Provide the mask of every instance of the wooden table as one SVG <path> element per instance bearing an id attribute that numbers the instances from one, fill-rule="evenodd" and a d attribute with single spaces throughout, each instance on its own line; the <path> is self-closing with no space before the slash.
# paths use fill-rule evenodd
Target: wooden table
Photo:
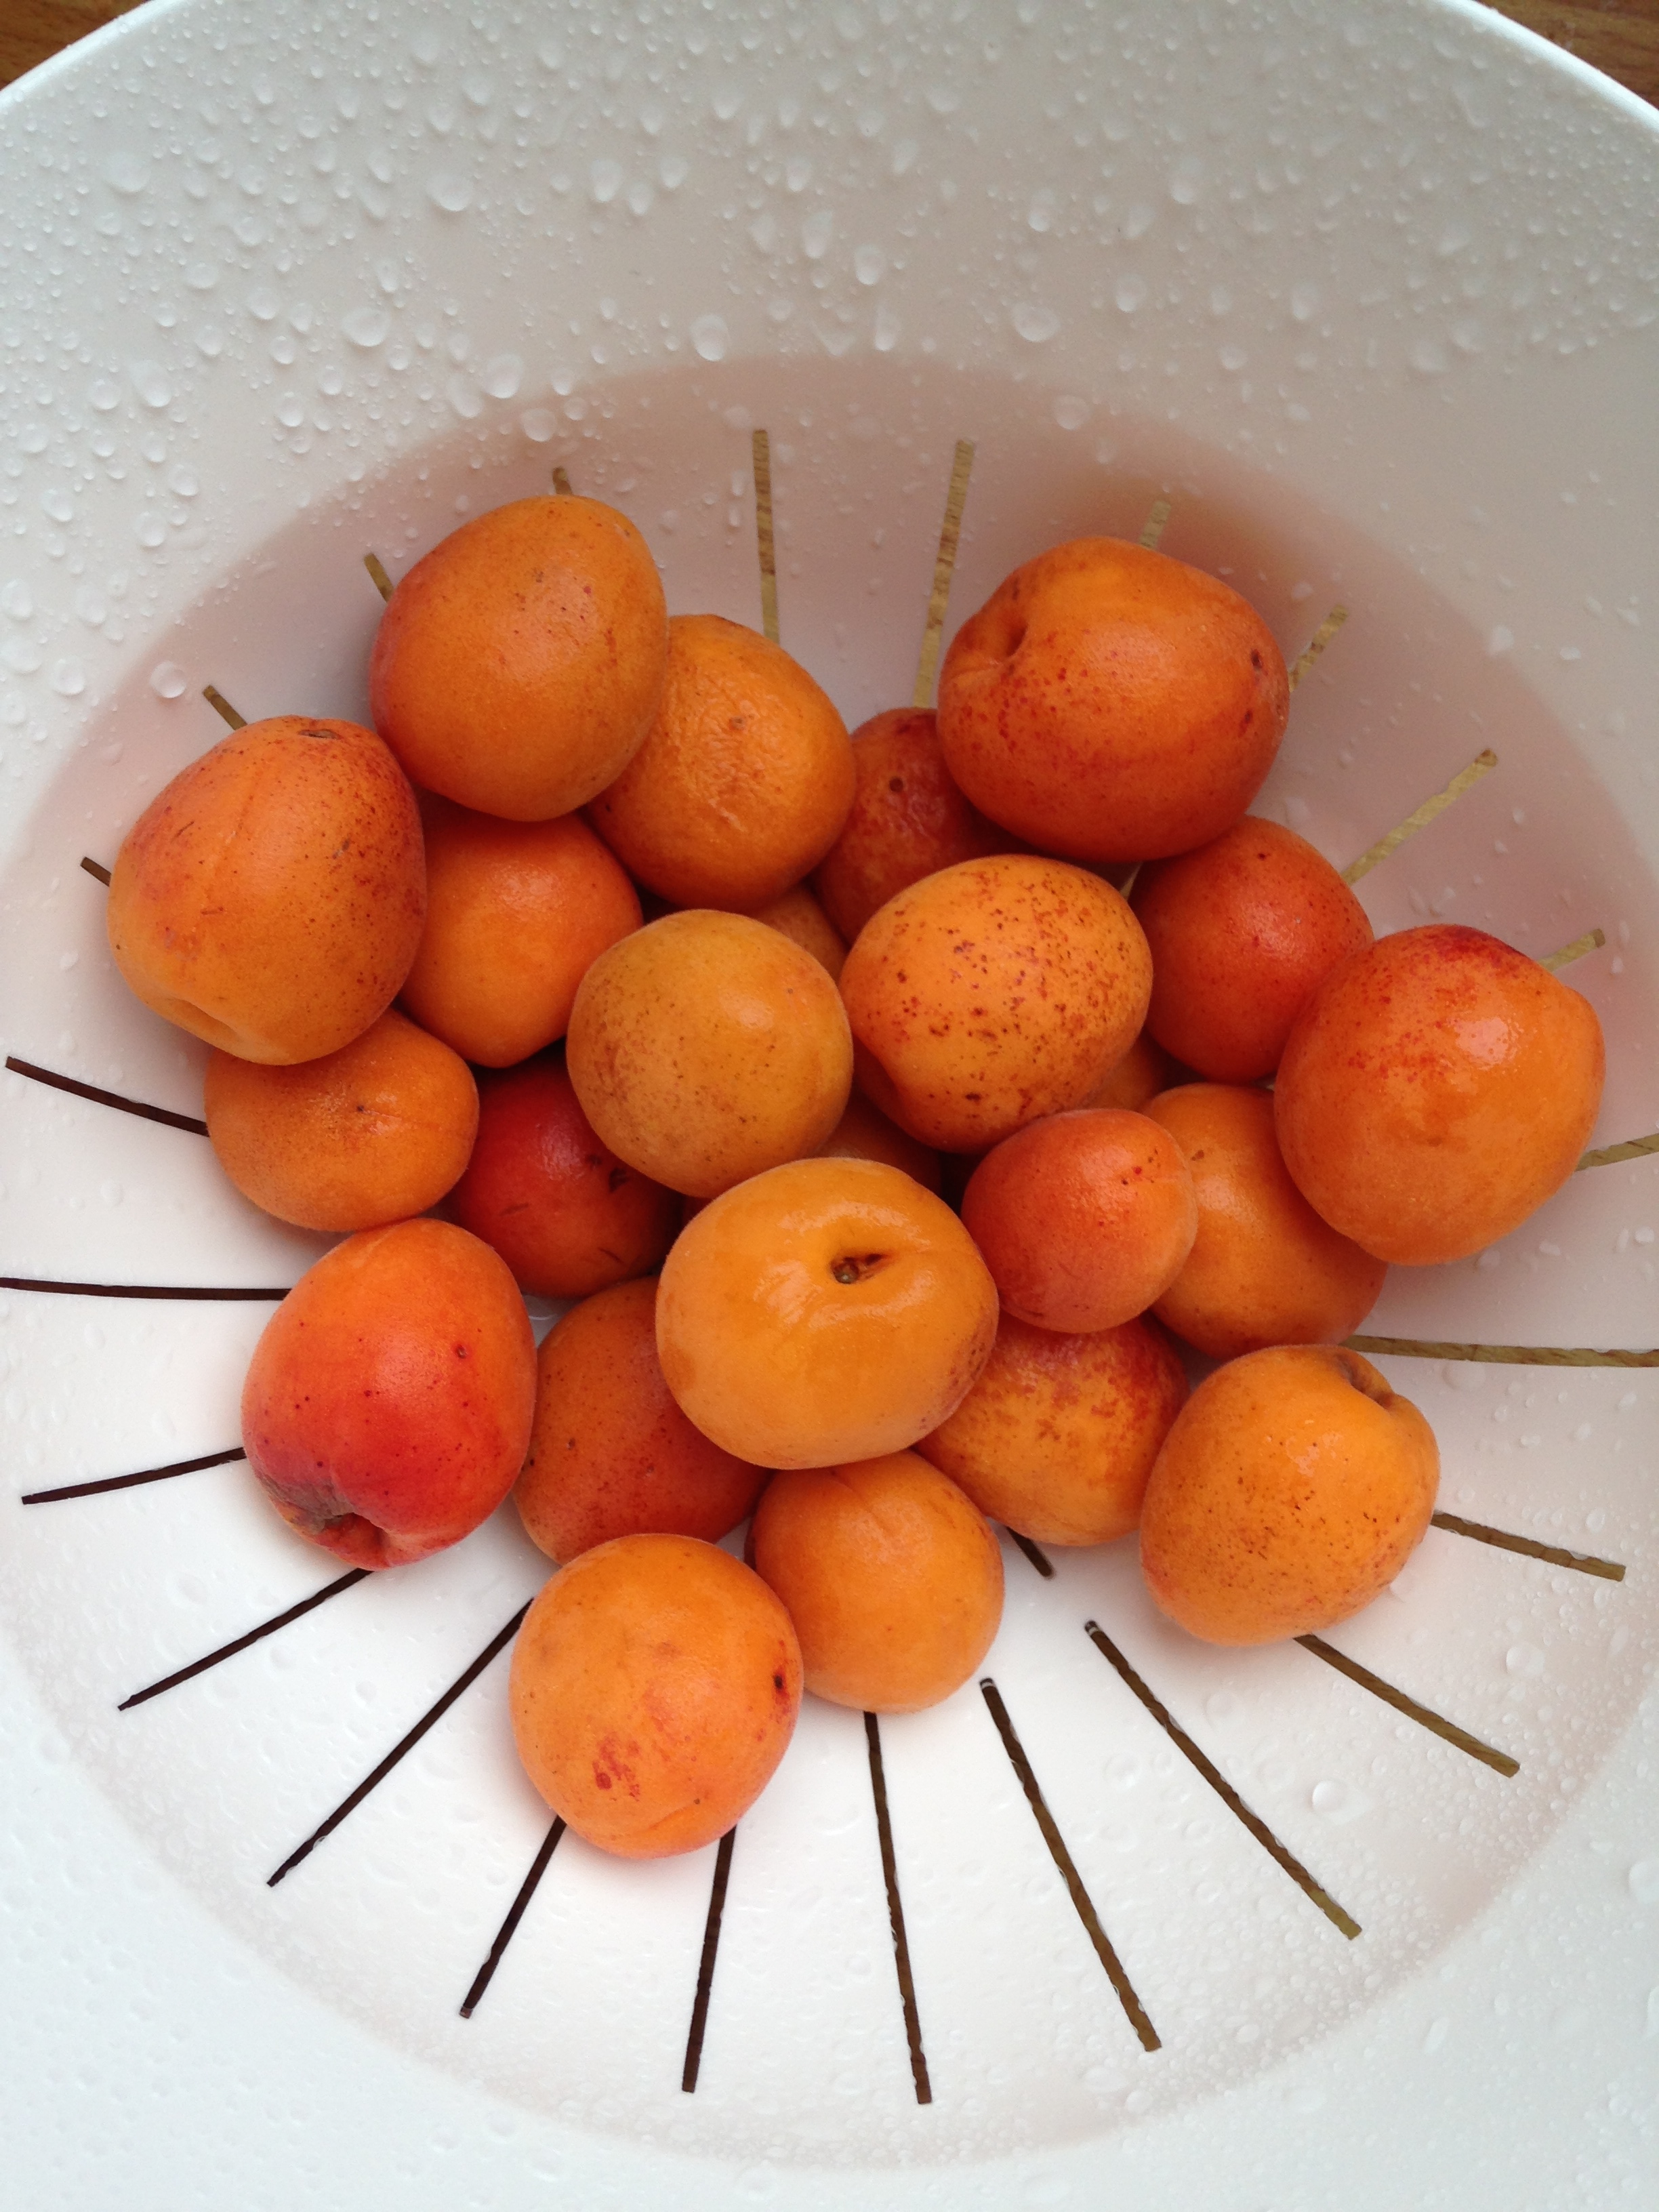
<path id="1" fill-rule="evenodd" d="M 1659 0 L 1496 0 L 1498 12 L 1545 36 L 1659 106 Z M 0 85 L 9 82 L 68 45 L 137 4 L 141 0 L 0 0 Z"/>

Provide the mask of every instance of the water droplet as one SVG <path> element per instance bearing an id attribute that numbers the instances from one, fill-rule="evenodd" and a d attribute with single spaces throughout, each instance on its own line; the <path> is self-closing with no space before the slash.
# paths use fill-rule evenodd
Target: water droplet
<path id="1" fill-rule="evenodd" d="M 882 248 L 873 244 L 863 244 L 856 249 L 854 257 L 854 275 L 859 283 L 871 287 L 879 282 L 886 269 L 886 256 Z"/>
<path id="2" fill-rule="evenodd" d="M 67 973 L 72 971 L 78 964 L 80 956 L 77 951 L 67 950 L 59 955 L 58 964 L 60 972 Z"/>
<path id="3" fill-rule="evenodd" d="M 1120 311 L 1131 314 L 1145 303 L 1148 289 L 1146 280 L 1138 274 L 1131 274 L 1120 278 L 1115 289 L 1115 301 Z"/>
<path id="4" fill-rule="evenodd" d="M 88 395 L 89 404 L 99 412 L 110 412 L 120 404 L 120 388 L 107 378 L 98 378 L 88 388 Z"/>
<path id="5" fill-rule="evenodd" d="M 1148 203 L 1138 202 L 1131 205 L 1122 217 L 1120 225 L 1121 234 L 1127 240 L 1137 240 L 1145 234 L 1155 221 L 1155 210 Z"/>
<path id="6" fill-rule="evenodd" d="M 884 304 L 878 308 L 875 319 L 873 341 L 875 349 L 880 352 L 889 352 L 896 346 L 901 332 L 900 319 L 890 307 Z"/>
<path id="7" fill-rule="evenodd" d="M 173 398 L 173 386 L 161 365 L 153 361 L 141 360 L 131 362 L 129 367 L 129 374 L 136 392 L 143 404 L 154 410 L 164 410 L 171 404 Z"/>
<path id="8" fill-rule="evenodd" d="M 441 56 L 441 43 L 435 33 L 430 30 L 422 32 L 412 42 L 410 51 L 416 63 L 422 67 L 429 69 L 435 66 Z"/>
<path id="9" fill-rule="evenodd" d="M 697 318 L 691 323 L 690 333 L 693 345 L 699 356 L 708 362 L 718 362 L 725 358 L 729 348 L 730 336 L 727 325 L 722 318 L 714 314 L 706 314 Z"/>
<path id="10" fill-rule="evenodd" d="M 74 611 L 81 621 L 95 629 L 100 627 L 108 617 L 108 603 L 103 593 L 93 586 L 84 584 L 77 587 L 73 602 Z"/>
<path id="11" fill-rule="evenodd" d="M 125 196 L 132 197 L 142 193 L 147 188 L 150 174 L 149 164 L 143 157 L 130 152 L 116 152 L 108 158 L 104 169 L 105 178 L 114 190 Z"/>
<path id="12" fill-rule="evenodd" d="M 1237 374 L 1248 365 L 1248 355 L 1244 348 L 1231 344 L 1220 349 L 1218 355 L 1218 365 L 1229 374 Z"/>
<path id="13" fill-rule="evenodd" d="M 304 422 L 304 406 L 296 395 L 291 392 L 283 396 L 275 410 L 277 422 L 289 429 L 297 428 Z"/>
<path id="14" fill-rule="evenodd" d="M 669 191 L 677 190 L 685 180 L 689 173 L 689 165 L 683 156 L 665 155 L 659 165 L 659 174 L 663 186 Z"/>
<path id="15" fill-rule="evenodd" d="M 483 411 L 483 394 L 476 380 L 464 373 L 457 372 L 447 380 L 446 390 L 449 404 L 457 414 L 465 419 L 474 419 Z"/>
<path id="16" fill-rule="evenodd" d="M 1060 327 L 1060 317 L 1053 309 L 1036 302 L 1018 303 L 1011 312 L 1011 321 L 1017 334 L 1028 342 L 1037 343 L 1047 342 L 1057 333 Z"/>
<path id="17" fill-rule="evenodd" d="M 1055 421 L 1063 429 L 1074 430 L 1084 426 L 1091 411 L 1089 403 L 1080 397 L 1071 395 L 1059 395 L 1054 399 L 1052 411 Z"/>
<path id="18" fill-rule="evenodd" d="M 594 161 L 590 169 L 590 193 L 596 204 L 606 205 L 615 199 L 625 179 L 625 173 L 618 161 L 606 158 Z"/>
<path id="19" fill-rule="evenodd" d="M 21 580 L 14 580 L 8 582 L 0 593 L 0 609 L 14 619 L 25 622 L 32 618 L 34 610 L 32 594 L 27 584 Z"/>
<path id="20" fill-rule="evenodd" d="M 148 548 L 155 548 L 162 543 L 166 536 L 166 526 L 161 516 L 153 509 L 147 509 L 141 516 L 136 526 L 136 534 L 139 543 Z"/>
<path id="21" fill-rule="evenodd" d="M 514 397 L 519 391 L 523 379 L 524 365 L 522 358 L 514 353 L 507 352 L 492 357 L 484 367 L 481 379 L 483 389 L 490 397 L 502 400 Z"/>
<path id="22" fill-rule="evenodd" d="M 1182 156 L 1176 164 L 1171 173 L 1169 187 L 1170 198 L 1179 204 L 1188 205 L 1195 204 L 1203 193 L 1205 180 L 1204 163 L 1197 155 L 1188 154 Z"/>
<path id="23" fill-rule="evenodd" d="M 1425 2055 L 1432 2055 L 1443 2046 L 1448 2036 L 1449 2023 L 1443 2015 L 1432 2021 L 1425 2034 L 1422 2047 Z"/>
<path id="24" fill-rule="evenodd" d="M 351 309 L 342 319 L 342 331 L 352 345 L 369 351 L 380 345 L 389 334 L 391 325 L 390 317 L 378 307 L 365 305 Z"/>
<path id="25" fill-rule="evenodd" d="M 473 198 L 473 185 L 471 179 L 454 170 L 441 170 L 434 173 L 427 183 L 427 195 L 432 204 L 443 212 L 458 215 L 464 212 L 471 206 Z"/>
<path id="26" fill-rule="evenodd" d="M 1627 1878 L 1629 1887 L 1633 1897 L 1643 1905 L 1659 1904 L 1659 1858 L 1646 1858 L 1637 1862 L 1630 1868 Z"/>
<path id="27" fill-rule="evenodd" d="M 816 211 L 804 221 L 801 228 L 803 249 L 809 260 L 820 260 L 827 254 L 833 237 L 834 223 L 833 215 L 827 209 Z"/>
<path id="28" fill-rule="evenodd" d="M 1534 1678 L 1542 1674 L 1545 1665 L 1545 1654 L 1535 1646 L 1524 1642 L 1519 1642 L 1510 1646 L 1505 1655 L 1504 1666 L 1510 1674 L 1523 1678 Z"/>
<path id="29" fill-rule="evenodd" d="M 40 647 L 28 637 L 12 635 L 0 648 L 0 660 L 15 673 L 26 675 L 36 672 L 42 666 L 44 656 Z"/>
<path id="30" fill-rule="evenodd" d="M 532 408 L 524 410 L 520 418 L 520 427 L 525 435 L 533 442 L 540 444 L 549 442 L 554 434 L 555 419 L 550 411 L 544 408 Z"/>
<path id="31" fill-rule="evenodd" d="M 55 662 L 49 680 L 52 690 L 62 696 L 74 697 L 84 693 L 87 680 L 83 668 L 76 659 L 65 658 Z"/>
<path id="32" fill-rule="evenodd" d="M 42 492 L 40 502 L 42 510 L 51 520 L 65 525 L 73 520 L 76 512 L 74 501 L 69 492 L 61 487 L 53 486 Z"/>
<path id="33" fill-rule="evenodd" d="M 188 687 L 188 678 L 185 672 L 178 663 L 164 659 L 154 667 L 149 678 L 149 689 L 160 698 L 172 700 L 182 696 Z"/>
<path id="34" fill-rule="evenodd" d="M 280 301 L 276 293 L 267 287 L 257 287 L 247 295 L 246 304 L 248 311 L 258 321 L 269 322 L 275 319 L 280 309 Z"/>
<path id="35" fill-rule="evenodd" d="M 1410 358 L 1412 367 L 1420 374 L 1429 375 L 1443 374 L 1449 366 L 1445 349 L 1438 341 L 1426 337 L 1418 340 L 1412 349 Z"/>
<path id="36" fill-rule="evenodd" d="M 1496 625 L 1490 630 L 1486 642 L 1486 653 L 1492 657 L 1498 657 L 1508 653 L 1513 648 L 1516 641 L 1513 634 L 1506 626 Z"/>

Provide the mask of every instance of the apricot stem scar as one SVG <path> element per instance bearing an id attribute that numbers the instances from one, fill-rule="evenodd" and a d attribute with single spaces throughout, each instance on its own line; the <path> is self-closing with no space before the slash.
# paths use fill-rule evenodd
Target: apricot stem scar
<path id="1" fill-rule="evenodd" d="M 1477 781 L 1498 765 L 1498 755 L 1487 747 L 1455 776 L 1443 790 L 1422 802 L 1407 817 L 1342 871 L 1342 880 L 1351 886 L 1442 813 Z"/>
<path id="2" fill-rule="evenodd" d="M 214 684 L 210 684 L 203 688 L 202 696 L 234 732 L 246 726 L 246 720 L 223 696 Z"/>
<path id="3" fill-rule="evenodd" d="M 1472 1344 L 1355 1335 L 1346 1340 L 1347 1347 L 1370 1357 L 1391 1356 L 1490 1364 L 1626 1368 L 1659 1368 L 1659 1350 L 1631 1350 Z"/>
<path id="4" fill-rule="evenodd" d="M 1553 973 L 1593 951 L 1602 948 L 1606 943 L 1605 932 L 1598 927 L 1584 933 L 1552 953 L 1540 957 L 1539 964 Z"/>
<path id="5" fill-rule="evenodd" d="M 1172 511 L 1172 503 L 1168 498 L 1158 498 L 1154 503 L 1149 513 L 1139 538 L 1139 546 L 1148 550 L 1157 550 Z"/>
<path id="6" fill-rule="evenodd" d="M 779 643 L 780 636 L 769 434 L 763 428 L 752 432 L 751 450 L 756 504 L 756 520 L 763 635 L 773 643 Z"/>
<path id="7" fill-rule="evenodd" d="M 957 441 L 936 557 L 934 574 L 924 625 L 912 706 L 924 710 L 931 702 L 939 656 L 944 623 L 959 544 L 961 526 L 975 448 L 969 440 Z"/>
<path id="8" fill-rule="evenodd" d="M 1298 1644 L 1403 1715 L 1508 1778 L 1519 1772 L 1519 1762 L 1439 1715 L 1315 1635 L 1308 1634 L 1294 1638 Z"/>
<path id="9" fill-rule="evenodd" d="M 387 571 L 377 554 L 371 551 L 363 556 L 363 565 L 383 599 L 388 602 L 392 595 L 394 586 Z"/>
<path id="10" fill-rule="evenodd" d="M 1623 1564 L 1546 1544 L 1484 1524 L 1437 1510 L 1431 1516 L 1431 1526 L 1485 1543 L 1490 1546 L 1613 1582 L 1623 1581 L 1626 1571 Z"/>
<path id="11" fill-rule="evenodd" d="M 1287 685 L 1292 692 L 1308 673 L 1348 618 L 1348 609 L 1340 604 L 1333 607 L 1301 653 L 1287 672 Z"/>
<path id="12" fill-rule="evenodd" d="M 1575 1172 L 1620 1162 L 1659 1152 L 1659 1132 L 1639 1138 L 1626 1140 L 1602 1148 L 1586 1152 L 1577 1164 Z"/>

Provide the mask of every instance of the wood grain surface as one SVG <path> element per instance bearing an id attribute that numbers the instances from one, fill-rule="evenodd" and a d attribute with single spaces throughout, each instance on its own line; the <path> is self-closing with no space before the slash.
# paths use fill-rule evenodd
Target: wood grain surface
<path id="1" fill-rule="evenodd" d="M 1644 99 L 1659 106 L 1659 0 L 1495 0 L 1497 11 L 1556 43 L 1582 60 L 1604 71 Z M 139 0 L 0 0 L 0 85 L 9 83 L 53 54 L 137 4 Z"/>

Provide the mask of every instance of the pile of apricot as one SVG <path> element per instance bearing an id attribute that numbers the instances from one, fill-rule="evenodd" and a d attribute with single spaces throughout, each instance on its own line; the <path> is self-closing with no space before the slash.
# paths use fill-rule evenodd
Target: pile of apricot
<path id="1" fill-rule="evenodd" d="M 1353 893 L 1305 841 L 1246 813 L 1282 738 L 1290 694 L 1283 658 L 1255 611 L 1217 579 L 1133 544 L 1082 539 L 1027 562 L 965 623 L 944 660 L 938 710 L 882 714 L 853 737 L 806 670 L 755 631 L 708 615 L 672 617 L 638 532 L 602 503 L 569 496 L 520 501 L 465 525 L 412 568 L 388 604 L 370 666 L 374 729 L 292 716 L 243 728 L 163 790 L 123 843 L 110 885 L 109 936 L 120 969 L 149 1006 L 209 1042 L 209 1136 L 237 1189 L 280 1218 L 345 1236 L 277 1310 L 251 1362 L 242 1415 L 252 1471 L 294 1528 L 356 1565 L 391 1566 L 458 1540 L 514 1492 L 530 1537 L 558 1564 L 520 1632 L 510 1687 L 520 1749 L 538 1788 L 579 1833 L 635 1857 L 691 1849 L 728 1829 L 776 1767 L 805 1690 L 870 1711 L 911 1711 L 950 1694 L 980 1667 L 1000 1620 L 1002 1559 L 989 1522 L 1047 1545 L 1097 1546 L 1136 1532 L 1156 1602 L 1200 1638 L 1244 1644 L 1330 1626 L 1390 1581 L 1428 1524 L 1438 1465 L 1427 1423 L 1344 1343 L 1377 1297 L 1385 1267 L 1467 1255 L 1511 1229 L 1571 1171 L 1600 1101 L 1601 1032 L 1582 997 L 1494 939 L 1444 926 L 1373 939 Z M 576 1301 L 536 1348 L 524 1297 Z M 748 1565 L 720 1547 L 749 1518 Z"/>

